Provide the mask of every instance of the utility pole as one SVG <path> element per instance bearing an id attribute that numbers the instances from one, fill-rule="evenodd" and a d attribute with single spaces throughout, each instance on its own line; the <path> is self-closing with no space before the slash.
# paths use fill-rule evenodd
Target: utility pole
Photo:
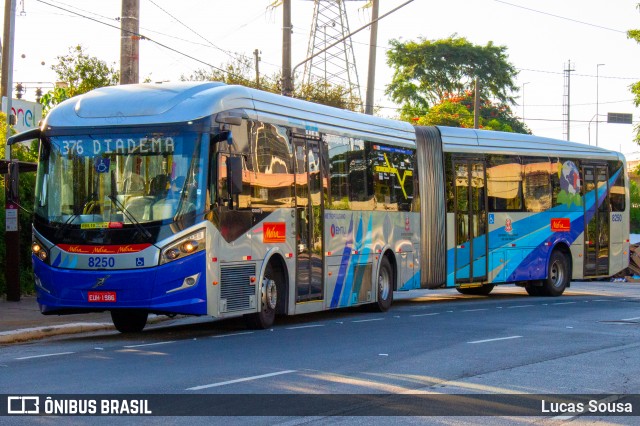
<path id="1" fill-rule="evenodd" d="M 5 244 L 6 250 L 4 270 L 7 288 L 6 293 L 8 301 L 20 301 L 20 249 L 18 205 L 10 198 L 11 190 L 10 177 L 8 173 L 5 177 Z M 4 23 L 4 47 L 2 54 L 0 94 L 7 99 L 6 106 L 7 128 L 6 139 L 11 135 L 12 102 L 13 68 L 13 58 L 15 23 L 16 0 L 5 0 Z M 10 146 L 5 145 L 5 159 L 11 161 L 11 156 Z M 12 178 L 17 179 L 18 175 Z"/>
<path id="2" fill-rule="evenodd" d="M 370 37 L 369 61 L 367 82 L 367 86 L 365 106 L 365 114 L 373 115 L 374 103 L 375 69 L 376 71 L 377 35 L 378 24 L 379 4 L 379 0 L 373 0 L 372 5 L 372 21 Z"/>
<path id="3" fill-rule="evenodd" d="M 261 59 L 259 55 L 260 55 L 260 51 L 256 48 L 253 53 L 254 54 L 255 62 L 256 80 L 255 78 L 256 84 L 256 88 L 260 89 L 260 79 L 259 66 L 259 62 Z"/>
<path id="4" fill-rule="evenodd" d="M 569 141 L 570 139 L 570 73 L 574 71 L 571 67 L 571 61 L 569 60 L 567 68 L 564 70 L 565 76 L 565 81 L 564 108 L 564 116 L 566 116 L 565 129 L 566 140 Z"/>
<path id="5" fill-rule="evenodd" d="M 121 27 L 121 42 L 120 65 L 120 84 L 135 84 L 139 82 L 139 21 L 140 7 L 139 0 L 122 0 Z"/>
<path id="6" fill-rule="evenodd" d="M 478 78 L 476 77 L 474 81 L 474 129 L 478 129 L 479 127 L 480 109 L 480 98 Z"/>
<path id="7" fill-rule="evenodd" d="M 291 35 L 292 31 L 291 16 L 291 0 L 283 0 L 283 46 L 282 69 L 282 94 L 289 97 L 293 96 L 293 87 L 291 63 Z"/>
<path id="8" fill-rule="evenodd" d="M 596 85 L 596 148 L 598 145 L 598 133 L 599 113 L 599 67 L 606 65 L 604 64 L 597 64 Z"/>

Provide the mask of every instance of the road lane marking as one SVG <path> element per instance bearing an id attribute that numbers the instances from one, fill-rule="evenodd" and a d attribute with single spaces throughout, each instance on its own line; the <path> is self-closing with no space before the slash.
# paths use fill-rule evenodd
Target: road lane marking
<path id="1" fill-rule="evenodd" d="M 439 315 L 439 313 L 427 313 L 423 314 L 418 314 L 410 315 L 413 317 L 431 316 L 435 315 Z"/>
<path id="2" fill-rule="evenodd" d="M 631 318 L 623 319 L 620 321 L 629 321 L 640 320 L 640 317 L 635 317 Z"/>
<path id="3" fill-rule="evenodd" d="M 508 337 L 498 338 L 481 340 L 475 341 L 471 341 L 466 343 L 472 344 L 483 343 L 484 343 L 497 341 L 515 339 L 523 337 L 521 336 L 510 336 Z"/>
<path id="4" fill-rule="evenodd" d="M 220 338 L 227 337 L 244 335 L 253 334 L 254 332 L 249 331 L 247 332 L 243 332 L 228 334 L 212 336 L 209 337 L 216 338 Z"/>
<path id="5" fill-rule="evenodd" d="M 271 373 L 261 375 L 248 377 L 232 380 L 210 384 L 188 388 L 185 390 L 200 390 L 214 387 L 218 387 L 226 385 L 238 383 L 272 377 L 280 375 L 288 374 L 296 372 L 296 370 L 287 370 L 283 371 Z"/>
<path id="6" fill-rule="evenodd" d="M 559 303 L 554 303 L 551 305 L 559 305 L 574 304 L 578 302 L 561 302 Z"/>
<path id="7" fill-rule="evenodd" d="M 125 348 L 135 348 L 149 346 L 154 346 L 166 344 L 175 343 L 175 341 L 166 341 L 162 342 L 159 342 L 144 344 L 133 345 L 123 346 Z"/>
<path id="8" fill-rule="evenodd" d="M 509 306 L 506 308 L 510 309 L 515 308 L 519 308 L 532 307 L 536 305 L 518 305 L 516 306 Z"/>
<path id="9" fill-rule="evenodd" d="M 368 319 L 358 320 L 351 321 L 354 323 L 359 323 L 366 322 L 377 321 L 384 320 L 384 318 L 376 318 L 372 319 Z"/>
<path id="10" fill-rule="evenodd" d="M 285 329 L 290 330 L 302 329 L 319 327 L 324 327 L 324 325 L 320 324 L 316 324 L 312 325 L 306 325 L 300 326 L 288 327 Z"/>
<path id="11" fill-rule="evenodd" d="M 477 309 L 463 310 L 459 312 L 472 312 L 483 311 L 487 311 L 488 309 L 483 308 L 481 309 Z"/>
<path id="12" fill-rule="evenodd" d="M 14 358 L 17 360 L 25 360 L 29 359 L 40 358 L 56 356 L 66 355 L 70 354 L 74 354 L 76 352 L 61 352 L 63 353 L 59 353 L 47 354 L 30 356 Z"/>

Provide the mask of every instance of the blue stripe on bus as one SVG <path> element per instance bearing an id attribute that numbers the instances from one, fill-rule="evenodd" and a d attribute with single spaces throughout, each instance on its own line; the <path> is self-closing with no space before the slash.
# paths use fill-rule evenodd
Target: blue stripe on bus
<path id="1" fill-rule="evenodd" d="M 344 282 L 352 250 L 353 240 L 353 224 L 354 218 L 352 213 L 348 231 L 347 235 L 347 240 L 344 247 L 340 265 L 340 267 L 330 306 L 332 308 L 337 307 Z"/>
<path id="2" fill-rule="evenodd" d="M 352 262 L 353 276 L 353 288 L 350 293 L 353 294 L 359 295 L 367 268 L 370 263 L 371 259 L 370 259 L 372 239 L 372 229 L 373 215 L 369 214 L 369 219 L 367 222 L 367 229 L 364 235 L 364 241 L 360 244 L 358 244 L 356 250 L 358 250 L 358 257 Z M 351 297 L 351 303 L 347 302 L 347 305 L 355 303 Z M 362 219 L 359 225 L 363 226 Z M 356 303 L 359 301 L 356 297 Z M 368 274 L 372 274 L 370 270 Z M 358 233 L 359 236 L 362 233 Z"/>
<path id="3" fill-rule="evenodd" d="M 339 305 L 342 306 L 350 306 L 350 299 L 354 282 L 355 267 L 359 262 L 361 256 L 360 251 L 362 247 L 363 233 L 363 219 L 361 213 L 360 216 L 355 234 L 355 239 L 353 243 L 353 250 L 355 250 L 357 254 L 351 256 L 350 264 L 347 270 L 346 278 L 345 280 Z"/>
<path id="4" fill-rule="evenodd" d="M 506 277 L 499 282 L 509 282 L 525 280 L 540 279 L 546 277 L 546 262 L 548 258 L 550 249 L 559 242 L 563 242 L 570 246 L 584 231 L 584 224 L 589 222 L 593 217 L 598 207 L 605 201 L 608 191 L 603 191 L 595 203 L 597 187 L 583 196 L 583 206 L 572 206 L 568 208 L 564 205 L 558 206 L 543 212 L 537 213 L 513 223 L 518 229 L 532 229 L 534 230 L 518 238 L 505 243 L 502 239 L 505 233 L 504 226 L 488 233 L 489 245 L 489 255 L 502 250 L 512 250 L 511 244 L 517 244 L 519 252 L 524 256 L 521 260 L 515 259 L 511 260 L 490 256 L 489 267 L 489 272 L 501 267 L 506 272 L 499 274 Z M 447 251 L 447 286 L 455 286 L 454 278 L 469 278 L 469 244 L 464 248 L 457 251 L 459 269 L 455 270 L 455 261 L 456 251 L 455 247 Z M 570 232 L 552 232 L 550 228 L 551 219 L 565 216 L 571 221 Z M 478 259 L 474 259 L 474 269 L 483 268 L 485 260 L 483 256 Z M 609 191 L 620 174 L 621 168 L 609 180 Z M 474 244 L 484 244 L 484 236 L 472 240 Z M 538 271 L 538 275 L 532 275 L 532 271 Z"/>

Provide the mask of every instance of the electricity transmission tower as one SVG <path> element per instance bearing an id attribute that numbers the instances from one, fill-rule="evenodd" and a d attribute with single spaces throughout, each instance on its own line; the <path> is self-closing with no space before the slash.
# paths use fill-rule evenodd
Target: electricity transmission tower
<path id="1" fill-rule="evenodd" d="M 362 107 L 362 100 L 359 81 L 351 38 L 349 37 L 315 57 L 306 63 L 302 79 L 302 84 L 310 84 L 319 83 L 344 86 L 349 91 L 349 101 Z M 344 5 L 345 1 L 362 1 L 360 0 L 314 0 L 314 14 L 308 46 L 307 57 L 311 57 L 346 36 L 350 33 L 347 15 Z"/>

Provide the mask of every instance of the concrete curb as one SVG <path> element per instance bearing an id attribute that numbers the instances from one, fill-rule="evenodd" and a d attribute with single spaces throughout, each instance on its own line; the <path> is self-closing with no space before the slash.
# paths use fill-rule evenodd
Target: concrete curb
<path id="1" fill-rule="evenodd" d="M 81 323 L 75 323 L 38 327 L 29 328 L 0 332 L 0 344 L 5 344 L 18 343 L 55 336 L 107 330 L 111 331 L 115 331 L 115 327 L 111 322 L 107 323 L 96 323 L 85 322 Z M 172 319 L 165 316 L 149 315 L 147 325 L 155 324 Z"/>
<path id="2" fill-rule="evenodd" d="M 94 331 L 105 330 L 113 330 L 114 326 L 110 323 L 72 323 L 45 327 L 38 327 L 22 329 L 4 332 L 0 332 L 0 344 L 5 344 L 23 342 L 31 340 L 35 340 L 58 335 L 71 334 Z"/>

